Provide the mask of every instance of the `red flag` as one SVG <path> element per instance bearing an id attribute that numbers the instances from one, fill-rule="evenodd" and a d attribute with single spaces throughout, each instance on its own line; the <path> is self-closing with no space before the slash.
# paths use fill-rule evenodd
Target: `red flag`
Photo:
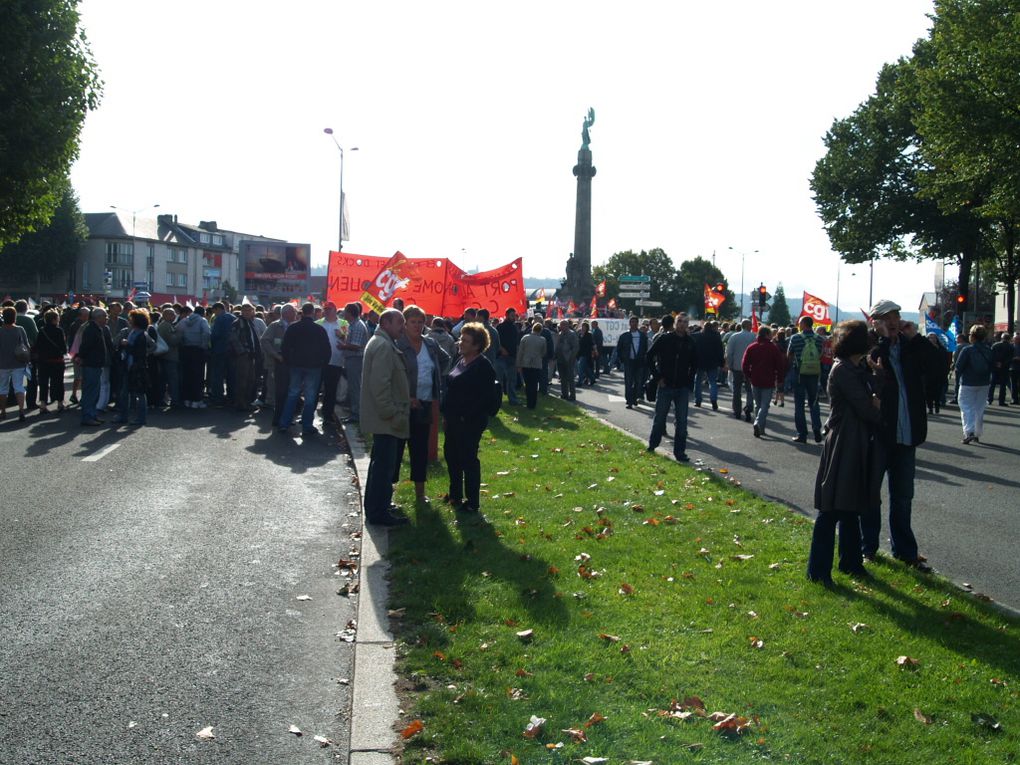
<path id="1" fill-rule="evenodd" d="M 615 310 L 617 307 L 617 303 L 615 298 L 608 300 L 608 308 L 611 310 Z"/>
<path id="2" fill-rule="evenodd" d="M 594 295 L 591 301 L 590 312 L 590 318 L 598 318 L 597 297 Z"/>
<path id="3" fill-rule="evenodd" d="M 756 334 L 759 330 L 760 326 L 757 315 L 754 309 L 753 303 L 751 307 L 752 313 L 752 324 L 751 331 Z"/>
<path id="4" fill-rule="evenodd" d="M 717 314 L 719 308 L 725 300 L 725 295 L 715 291 L 706 282 L 704 289 L 705 314 Z"/>
<path id="5" fill-rule="evenodd" d="M 813 321 L 815 326 L 825 327 L 831 333 L 832 321 L 829 315 L 829 304 L 825 301 L 817 297 L 810 294 L 805 291 L 803 294 L 803 301 L 802 310 L 798 320 L 808 315 Z"/>
<path id="6" fill-rule="evenodd" d="M 607 287 L 605 279 L 596 286 L 595 295 L 597 297 L 606 297 L 606 292 Z"/>
<path id="7" fill-rule="evenodd" d="M 131 290 L 126 299 L 128 301 L 133 301 L 138 291 L 136 287 Z"/>
<path id="8" fill-rule="evenodd" d="M 571 316 L 579 311 L 578 307 L 574 301 L 570 300 L 568 303 L 567 310 Z"/>
<path id="9" fill-rule="evenodd" d="M 414 264 L 398 250 L 385 264 L 368 287 L 362 294 L 361 301 L 378 313 L 382 312 L 390 301 L 398 291 L 406 287 L 410 281 L 410 274 L 414 269 Z"/>

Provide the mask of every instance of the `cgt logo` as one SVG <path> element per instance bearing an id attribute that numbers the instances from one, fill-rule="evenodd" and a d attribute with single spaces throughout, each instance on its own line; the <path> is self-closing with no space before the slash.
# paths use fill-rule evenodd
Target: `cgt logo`
<path id="1" fill-rule="evenodd" d="M 379 274 L 375 281 L 375 286 L 379 288 L 378 296 L 380 301 L 385 304 L 393 297 L 397 290 L 404 288 L 409 283 L 410 279 L 401 277 L 390 269 L 386 269 Z"/>

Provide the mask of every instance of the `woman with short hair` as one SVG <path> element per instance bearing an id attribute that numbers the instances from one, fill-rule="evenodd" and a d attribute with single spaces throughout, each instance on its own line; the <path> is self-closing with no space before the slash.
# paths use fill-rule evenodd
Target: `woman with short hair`
<path id="1" fill-rule="evenodd" d="M 444 500 L 460 510 L 478 512 L 480 508 L 481 467 L 478 455 L 480 440 L 488 421 L 488 404 L 493 400 L 497 377 L 492 364 L 484 354 L 490 344 L 490 337 L 484 325 L 476 321 L 462 326 L 459 341 L 460 359 L 447 376 L 445 396 L 442 403 L 444 418 L 444 453 L 449 475 L 449 491 Z"/>
<path id="2" fill-rule="evenodd" d="M 126 406 L 122 409 L 118 404 L 118 416 L 113 422 L 139 427 L 146 424 L 147 410 L 147 391 L 149 386 L 148 367 L 148 356 L 150 345 L 155 348 L 155 342 L 148 336 L 149 316 L 144 309 L 134 309 L 129 314 L 129 325 L 125 335 L 123 331 L 119 344 L 122 373 L 124 377 L 123 388 L 126 392 Z M 133 411 L 136 419 L 129 421 L 128 417 Z"/>
<path id="3" fill-rule="evenodd" d="M 876 432 L 881 419 L 879 399 L 873 390 L 871 371 L 864 360 L 870 346 L 867 325 L 860 320 L 842 322 L 836 328 L 833 352 L 836 359 L 828 379 L 827 390 L 830 402 L 830 415 L 825 425 L 825 439 L 815 485 L 814 506 L 820 511 L 814 527 L 807 569 L 807 577 L 830 588 L 833 584 L 831 572 L 834 554 L 834 533 L 839 529 L 839 570 L 851 576 L 867 576 L 862 557 L 860 523 L 860 515 L 879 503 L 882 475 L 877 458 Z"/>
<path id="4" fill-rule="evenodd" d="M 969 345 L 961 351 L 956 363 L 956 372 L 959 383 L 958 399 L 964 435 L 962 444 L 980 443 L 980 438 L 983 433 L 983 420 L 988 401 L 989 388 L 994 367 L 992 350 L 985 342 L 987 331 L 983 325 L 975 324 L 969 331 Z"/>
<path id="5" fill-rule="evenodd" d="M 36 339 L 34 350 L 37 359 L 36 366 L 39 377 L 39 408 L 42 413 L 48 413 L 47 404 L 56 402 L 58 412 L 64 411 L 64 386 L 65 356 L 68 350 L 65 333 L 58 323 L 59 316 L 56 310 L 50 309 L 45 312 L 43 324 Z"/>
<path id="6" fill-rule="evenodd" d="M 19 409 L 19 421 L 25 421 L 25 385 L 26 369 L 30 359 L 22 356 L 23 349 L 29 349 L 28 337 L 24 328 L 16 324 L 17 313 L 15 307 L 9 306 L 2 309 L 2 324 L 0 324 L 0 421 L 6 417 L 7 390 L 13 385 L 16 399 Z"/>

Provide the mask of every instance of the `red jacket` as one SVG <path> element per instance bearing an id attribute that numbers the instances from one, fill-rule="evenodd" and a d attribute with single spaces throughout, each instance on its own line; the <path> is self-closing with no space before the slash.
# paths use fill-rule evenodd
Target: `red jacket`
<path id="1" fill-rule="evenodd" d="M 785 360 L 781 351 L 775 342 L 757 340 L 746 349 L 742 360 L 741 371 L 750 380 L 752 387 L 767 388 L 773 388 L 782 383 L 785 372 Z"/>

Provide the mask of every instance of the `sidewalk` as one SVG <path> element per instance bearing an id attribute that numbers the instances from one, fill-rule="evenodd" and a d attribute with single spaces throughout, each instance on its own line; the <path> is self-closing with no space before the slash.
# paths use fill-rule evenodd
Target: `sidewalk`
<path id="1" fill-rule="evenodd" d="M 399 703 L 394 688 L 397 678 L 394 671 L 395 651 L 392 635 L 389 630 L 387 611 L 389 566 L 385 559 L 388 546 L 388 529 L 366 525 L 362 506 L 363 530 L 359 576 L 357 619 L 357 636 L 355 648 L 349 765 L 391 765 L 396 762 L 391 751 L 398 737 L 393 727 L 400 714 Z M 359 501 L 362 483 L 367 475 L 369 461 L 360 432 L 355 424 L 344 427 L 359 482 Z"/>

